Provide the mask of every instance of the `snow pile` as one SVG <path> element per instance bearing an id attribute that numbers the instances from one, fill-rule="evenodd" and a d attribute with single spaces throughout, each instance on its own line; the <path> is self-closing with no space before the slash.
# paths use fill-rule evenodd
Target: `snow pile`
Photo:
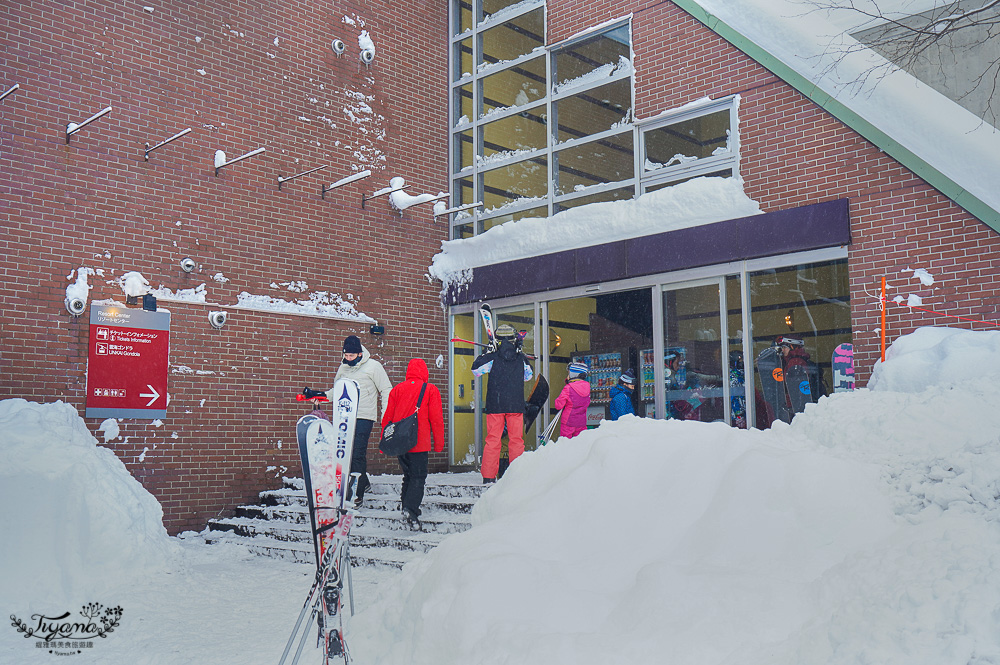
<path id="1" fill-rule="evenodd" d="M 0 533 L 4 534 L 0 552 L 0 569 L 3 573 L 3 599 L 19 606 L 90 601 L 129 579 L 163 567 L 176 547 L 162 526 L 162 510 L 156 499 L 131 476 L 121 461 L 110 451 L 99 446 L 74 408 L 63 402 L 40 404 L 18 399 L 0 400 L 0 506 Z"/>
<path id="2" fill-rule="evenodd" d="M 975 357 L 984 375 L 1000 366 L 1000 335 L 933 328 L 898 340 L 875 372 L 874 389 L 836 394 L 811 406 L 792 423 L 767 431 L 738 431 L 721 424 L 626 418 L 522 456 L 476 506 L 473 530 L 450 537 L 427 556 L 407 566 L 398 581 L 380 586 L 379 598 L 350 622 L 352 656 L 371 665 L 395 663 L 682 663 L 759 665 L 1000 663 L 1000 524 L 1000 435 L 994 421 L 1000 399 L 986 378 L 965 381 L 966 366 Z"/>
<path id="3" fill-rule="evenodd" d="M 701 177 L 670 187 L 647 193 L 635 199 L 596 203 L 563 211 L 548 218 L 526 218 L 492 227 L 482 234 L 469 238 L 442 242 L 442 251 L 434 256 L 428 272 L 431 276 L 442 281 L 446 288 L 452 283 L 460 284 L 468 277 L 470 268 L 566 250 L 760 214 L 760 205 L 744 194 L 742 180 L 735 178 Z"/>

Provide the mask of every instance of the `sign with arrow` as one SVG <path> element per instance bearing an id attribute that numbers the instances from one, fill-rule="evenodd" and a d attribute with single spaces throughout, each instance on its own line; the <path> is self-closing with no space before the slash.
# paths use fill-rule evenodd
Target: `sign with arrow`
<path id="1" fill-rule="evenodd" d="M 170 314 L 166 311 L 150 311 L 117 305 L 92 305 L 91 310 L 87 380 L 86 417 L 103 418 L 134 418 L 153 419 L 166 417 Z"/>

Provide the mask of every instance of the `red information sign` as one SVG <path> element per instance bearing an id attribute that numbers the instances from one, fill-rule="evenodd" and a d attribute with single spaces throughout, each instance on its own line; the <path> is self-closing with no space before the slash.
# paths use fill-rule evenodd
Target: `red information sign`
<path id="1" fill-rule="evenodd" d="M 113 418 L 163 418 L 166 414 L 170 313 L 161 311 L 153 312 L 116 305 L 94 305 L 91 310 L 87 382 L 86 417 Z"/>

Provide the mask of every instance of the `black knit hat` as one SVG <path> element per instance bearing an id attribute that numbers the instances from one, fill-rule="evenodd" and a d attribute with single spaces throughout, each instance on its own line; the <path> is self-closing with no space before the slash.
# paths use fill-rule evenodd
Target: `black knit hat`
<path id="1" fill-rule="evenodd" d="M 346 338 L 343 345 L 343 353 L 354 353 L 358 354 L 362 353 L 362 344 L 360 338 L 354 335 L 351 335 Z"/>
<path id="2" fill-rule="evenodd" d="M 620 377 L 619 381 L 624 384 L 635 385 L 635 373 L 633 369 L 629 367 Z"/>

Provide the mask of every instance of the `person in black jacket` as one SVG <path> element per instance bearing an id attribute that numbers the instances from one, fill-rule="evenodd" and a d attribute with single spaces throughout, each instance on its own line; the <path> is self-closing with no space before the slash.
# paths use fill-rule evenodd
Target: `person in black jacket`
<path id="1" fill-rule="evenodd" d="M 510 325 L 504 324 L 498 327 L 494 334 L 500 345 L 494 350 L 488 350 L 475 359 L 472 365 L 472 373 L 478 377 L 490 373 L 486 391 L 485 408 L 487 433 L 485 439 L 481 470 L 484 484 L 495 482 L 499 467 L 502 434 L 506 425 L 510 463 L 524 452 L 523 419 L 525 404 L 523 383 L 532 379 L 532 368 L 518 346 L 516 332 Z"/>

